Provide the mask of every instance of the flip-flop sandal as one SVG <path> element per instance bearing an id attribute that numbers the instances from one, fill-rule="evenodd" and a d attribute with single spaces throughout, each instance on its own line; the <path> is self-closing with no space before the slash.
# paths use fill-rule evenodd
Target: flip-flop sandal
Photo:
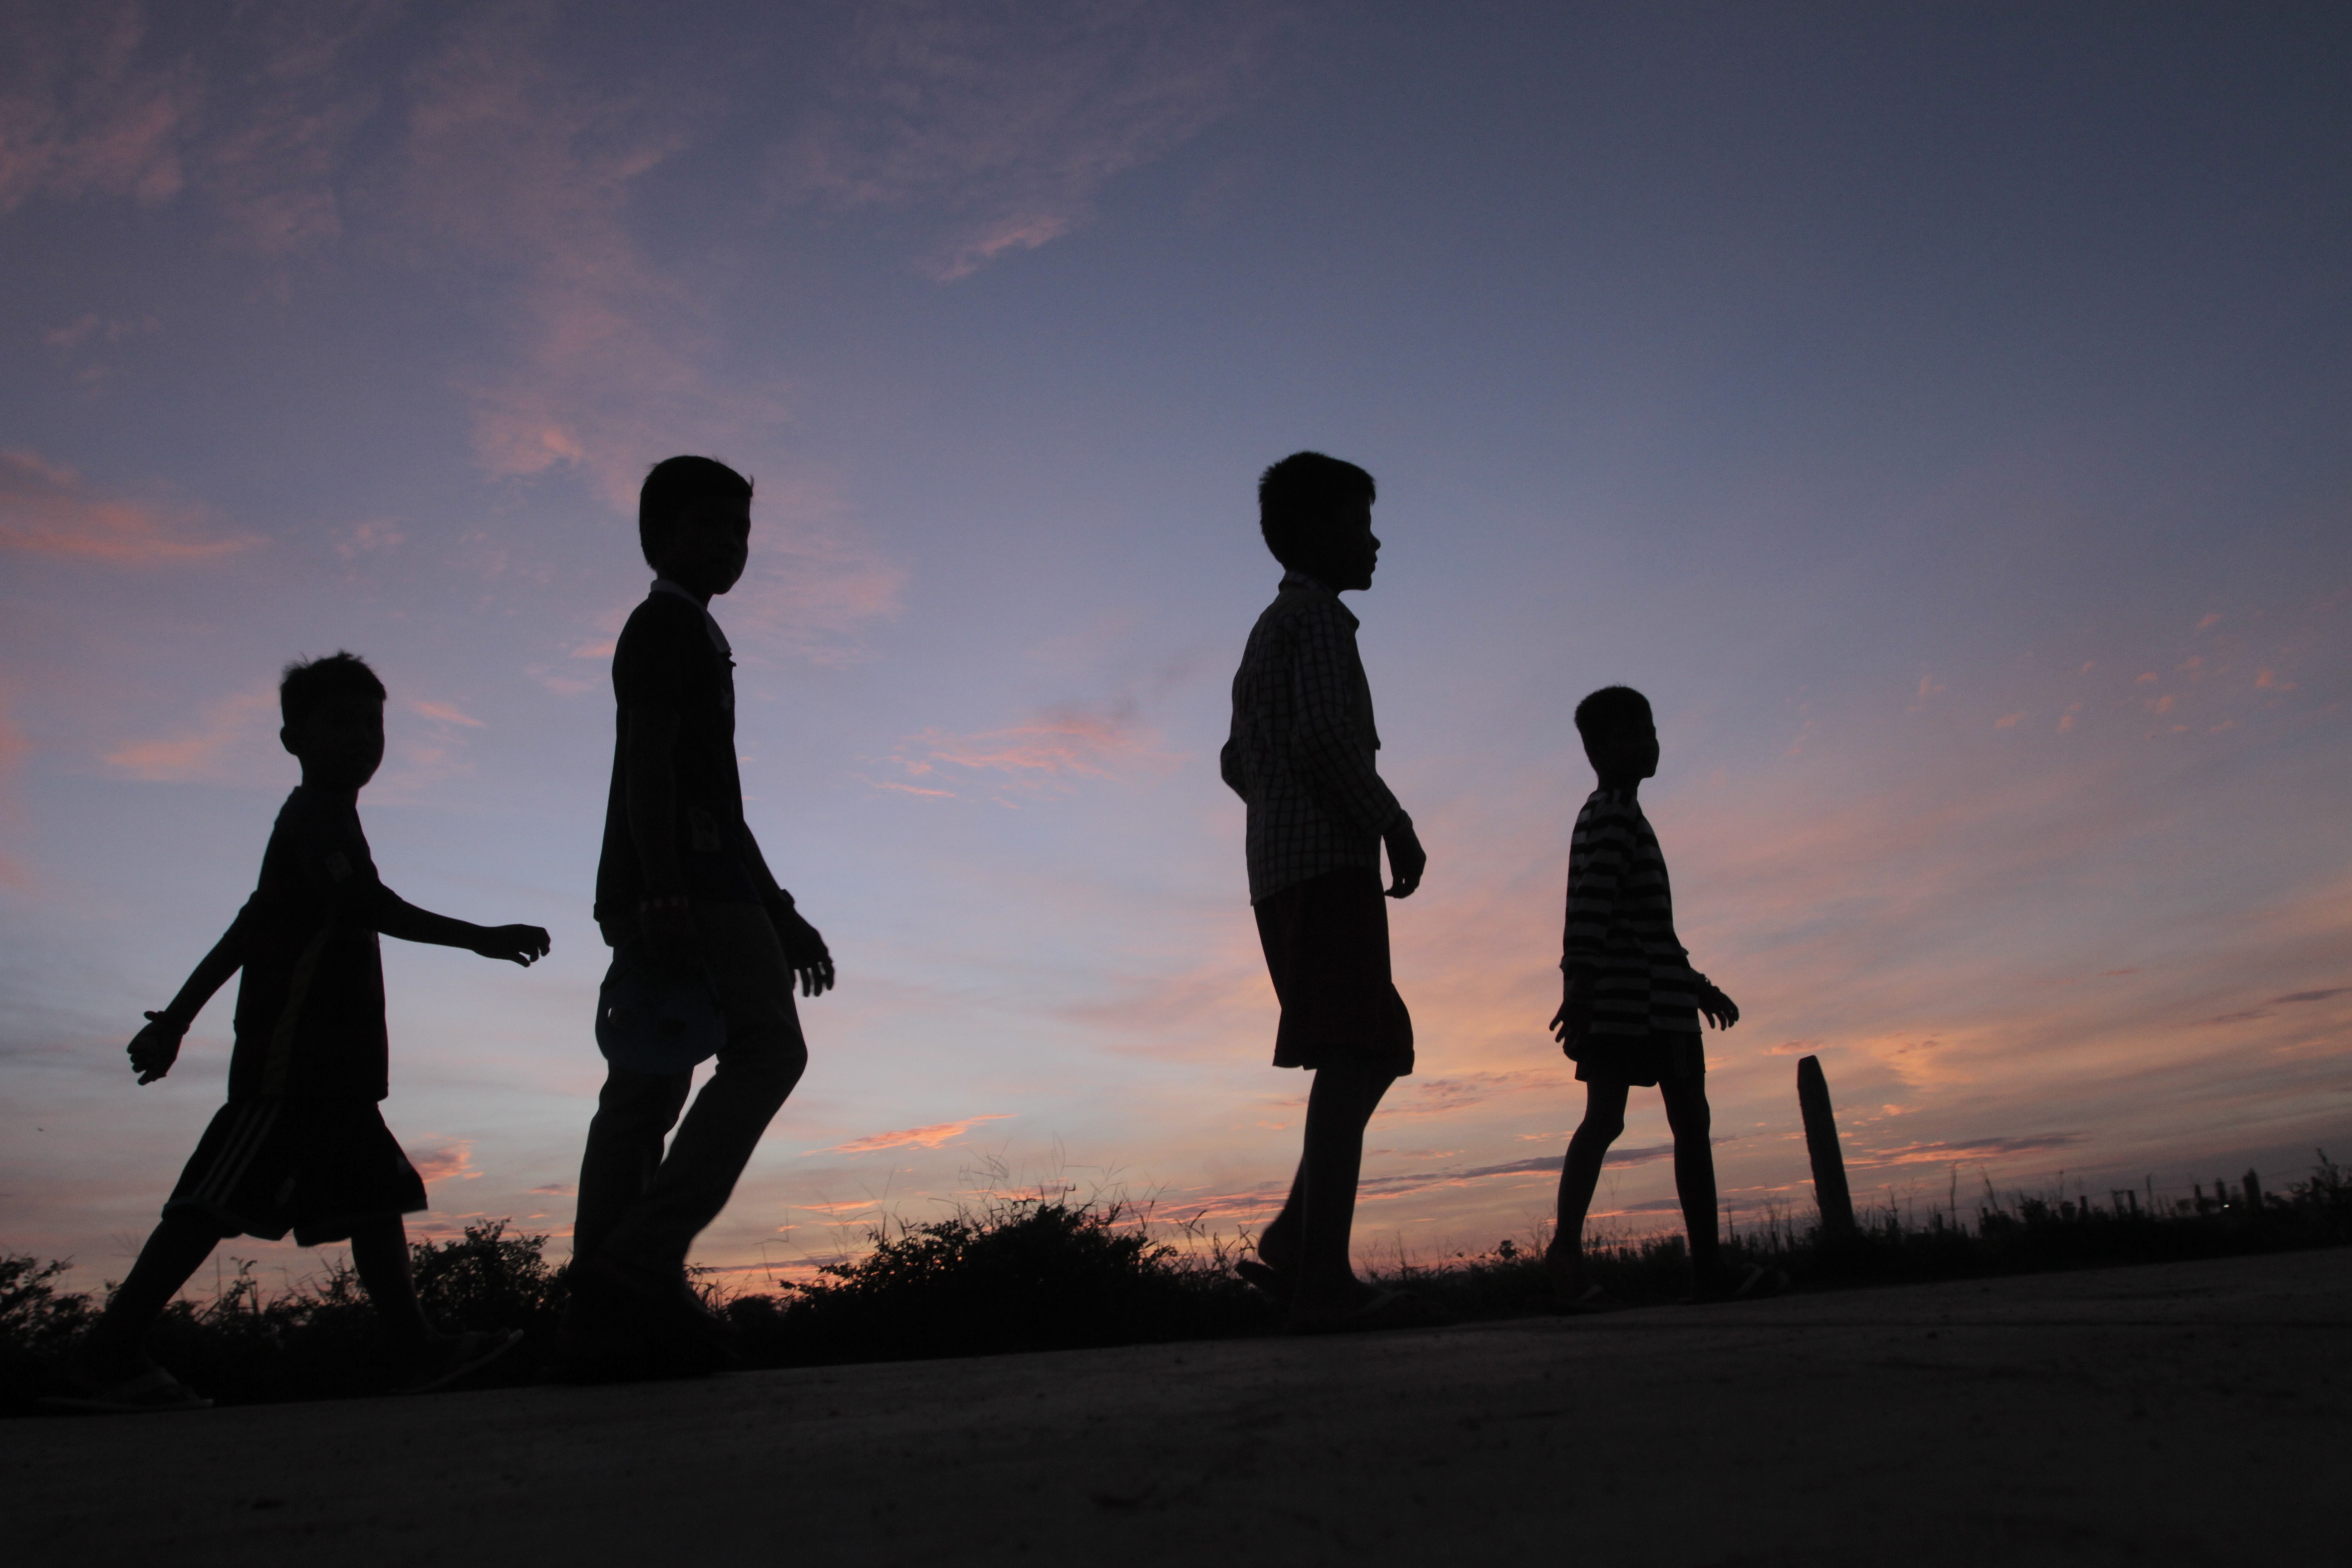
<path id="1" fill-rule="evenodd" d="M 161 1366 L 150 1366 L 111 1385 L 89 1387 L 79 1394 L 43 1396 L 38 1402 L 42 1407 L 58 1411 L 99 1414 L 142 1414 L 199 1410 L 212 1407 L 213 1402 L 194 1393 Z"/>
<path id="2" fill-rule="evenodd" d="M 1381 1289 L 1358 1308 L 1334 1318 L 1293 1318 L 1286 1325 L 1286 1333 L 1307 1335 L 1362 1332 L 1447 1326 L 1454 1321 L 1453 1316 L 1428 1300 L 1402 1290 Z"/>
<path id="3" fill-rule="evenodd" d="M 521 1342 L 524 1337 L 520 1330 L 467 1331 L 443 1349 L 437 1361 L 419 1373 L 418 1381 L 403 1385 L 400 1392 L 405 1394 L 421 1394 L 440 1391 L 498 1359 Z"/>

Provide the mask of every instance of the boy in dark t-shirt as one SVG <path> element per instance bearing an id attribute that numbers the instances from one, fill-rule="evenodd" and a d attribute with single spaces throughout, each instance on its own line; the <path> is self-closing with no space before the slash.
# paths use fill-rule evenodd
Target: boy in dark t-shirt
<path id="1" fill-rule="evenodd" d="M 728 1360 L 724 1324 L 705 1310 L 684 1275 L 689 1246 L 726 1205 L 761 1134 L 804 1070 L 807 1056 L 793 994 L 820 995 L 835 983 L 826 944 L 775 881 L 744 818 L 735 742 L 733 666 L 728 641 L 706 606 L 739 581 L 748 560 L 751 484 L 714 459 L 678 456 L 654 466 L 640 492 L 640 548 L 658 577 L 625 625 L 614 650 L 615 750 L 593 914 L 616 957 L 607 991 L 633 973 L 653 987 L 707 987 L 723 1028 L 714 1073 L 679 1124 L 691 1086 L 691 1060 L 654 1071 L 613 1057 L 583 1152 L 561 1350 L 572 1373 L 594 1378 L 709 1368 Z"/>
<path id="2" fill-rule="evenodd" d="M 207 1404 L 143 1354 L 146 1331 L 221 1239 L 241 1234 L 313 1246 L 344 1240 L 413 1392 L 445 1385 L 503 1352 L 519 1335 L 476 1331 L 446 1338 L 431 1330 L 415 1296 L 403 1215 L 426 1207 L 424 1184 L 383 1121 L 377 1104 L 387 1093 L 387 1052 L 379 933 L 528 964 L 549 950 L 549 933 L 528 924 L 486 929 L 409 906 L 380 882 L 356 814 L 356 796 L 383 760 L 384 688 L 360 658 L 343 653 L 288 668 L 280 689 L 283 746 L 301 762 L 303 781 L 280 808 L 254 895 L 166 1009 L 152 1013 L 128 1049 L 142 1085 L 165 1077 L 195 1016 L 229 976 L 242 969 L 226 1101 L 206 1130 L 131 1273 L 77 1350 L 68 1371 L 74 1391 L 51 1404 L 105 1411 L 194 1408 Z"/>

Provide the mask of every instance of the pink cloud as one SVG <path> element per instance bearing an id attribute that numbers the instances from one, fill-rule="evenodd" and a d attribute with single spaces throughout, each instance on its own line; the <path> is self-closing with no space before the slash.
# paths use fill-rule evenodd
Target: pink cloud
<path id="1" fill-rule="evenodd" d="M 411 1163 L 427 1183 L 453 1180 L 471 1180 L 483 1173 L 472 1165 L 470 1155 L 473 1144 L 471 1140 L 450 1140 L 433 1146 L 407 1151 Z"/>
<path id="2" fill-rule="evenodd" d="M 0 100 L 0 214 L 36 197 L 114 196 L 152 203 L 173 198 L 186 184 L 180 142 L 200 103 L 201 83 L 184 63 L 156 64 L 144 58 L 146 26 L 142 9 L 131 4 L 91 4 L 52 12 L 47 26 L 30 18 L 12 29 L 13 79 Z"/>
<path id="3" fill-rule="evenodd" d="M 276 779 L 285 772 L 276 764 L 283 753 L 274 736 L 279 720 L 275 686 L 267 684 L 208 704 L 198 725 L 159 739 L 125 744 L 105 754 L 104 762 L 111 768 L 148 782 L 250 782 L 266 767 Z"/>
<path id="4" fill-rule="evenodd" d="M 484 721 L 467 715 L 452 704 L 418 700 L 413 700 L 407 704 L 414 712 L 436 722 L 476 728 L 485 728 Z"/>
<path id="5" fill-rule="evenodd" d="M 1073 779 L 1122 780 L 1171 760 L 1153 744 L 1158 738 L 1136 725 L 1129 704 L 1107 712 L 1093 712 L 1073 706 L 1055 710 L 1029 723 L 1002 730 L 959 734 L 933 728 L 907 740 L 893 759 L 912 776 L 937 783 L 964 775 L 979 775 L 1018 789 L 1067 788 Z"/>
<path id="6" fill-rule="evenodd" d="M 247 550 L 263 542 L 259 535 L 247 534 L 209 539 L 185 537 L 185 529 L 196 517 L 190 511 L 167 511 L 145 505 L 93 495 L 79 473 L 25 450 L 0 451 L 0 547 L 37 555 L 141 565 L 194 562 Z"/>
<path id="7" fill-rule="evenodd" d="M 2052 1152 L 2086 1143 L 2089 1135 L 2079 1131 L 1949 1142 L 1920 1142 L 1881 1151 L 1850 1148 L 1847 1152 L 1848 1163 L 1864 1169 L 1911 1164 L 1980 1162 Z"/>
<path id="8" fill-rule="evenodd" d="M 959 1121 L 868 1135 L 816 1152 L 861 1153 L 908 1147 L 936 1149 L 958 1138 L 982 1122 L 1008 1119 L 1010 1113 L 977 1115 Z"/>

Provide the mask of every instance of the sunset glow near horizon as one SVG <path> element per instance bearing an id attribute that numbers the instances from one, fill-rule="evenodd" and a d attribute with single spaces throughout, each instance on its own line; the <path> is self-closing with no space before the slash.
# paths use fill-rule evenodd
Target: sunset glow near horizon
<path id="1" fill-rule="evenodd" d="M 0 26 L 0 1246 L 119 1279 L 223 1092 L 233 987 L 206 1009 L 169 1079 L 138 1089 L 121 1053 L 236 912 L 295 764 L 276 745 L 278 668 L 348 647 L 385 678 L 391 750 L 361 809 L 386 882 L 430 910 L 550 928 L 553 956 L 528 972 L 387 941 L 394 1130 L 428 1176 L 427 1236 L 488 1217 L 561 1237 L 602 1066 L 589 1027 L 605 953 L 588 915 L 611 754 L 610 644 L 644 587 L 632 497 L 655 458 L 707 451 L 757 479 L 751 574 L 714 608 L 738 649 L 747 810 L 780 877 L 834 946 L 841 988 L 803 1008 L 813 1064 L 697 1258 L 753 1286 L 860 1248 L 866 1226 L 1044 1183 L 1129 1198 L 1230 1237 L 1270 1215 L 1296 1159 L 1305 1079 L 1269 1068 L 1275 1013 L 1246 901 L 1240 805 L 1217 778 L 1233 667 L 1279 574 L 1255 534 L 1256 471 L 1302 447 L 1360 461 L 1378 478 L 1379 578 L 1354 596 L 1391 781 L 1433 858 L 1391 926 L 1421 1060 L 1371 1125 L 1359 1251 L 1430 1258 L 1530 1236 L 1582 1098 L 1549 1035 L 1570 824 L 1591 783 L 1569 717 L 1586 690 L 1624 680 L 1653 697 L 1664 758 L 1643 798 L 1673 868 L 1682 936 L 1746 1017 L 1707 1043 L 1725 1206 L 1738 1225 L 1811 1208 L 1794 1062 L 1822 1058 L 1861 1201 L 1927 1208 L 1982 1194 L 2303 1177 L 2318 1150 L 2352 1156 L 2352 110 L 2342 7 L 1179 5 L 361 4 L 14 5 Z M 1594 1213 L 1623 1233 L 1677 1226 L 1657 1096 L 1640 1091 Z M 316 1255 L 240 1240 L 224 1250 L 299 1274 Z"/>

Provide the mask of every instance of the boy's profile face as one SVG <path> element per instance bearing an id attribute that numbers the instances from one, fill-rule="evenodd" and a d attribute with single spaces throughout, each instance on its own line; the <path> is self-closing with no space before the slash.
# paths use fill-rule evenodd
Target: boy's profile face
<path id="1" fill-rule="evenodd" d="M 1622 721 L 1600 731 L 1585 742 L 1587 755 L 1604 787 L 1620 787 L 1655 776 L 1661 751 L 1654 722 L 1646 719 L 1636 721 Z"/>
<path id="2" fill-rule="evenodd" d="M 1371 584 L 1381 542 L 1371 531 L 1371 500 L 1361 497 L 1336 505 L 1322 547 L 1321 558 L 1308 571 L 1335 591 L 1367 590 Z"/>
<path id="3" fill-rule="evenodd" d="M 369 782 L 381 764 L 385 748 L 382 702 L 362 693 L 349 693 L 331 698 L 310 707 L 298 721 L 286 724 L 279 732 L 283 748 L 301 761 L 304 783 L 319 788 L 358 790 Z"/>
<path id="4" fill-rule="evenodd" d="M 691 590 L 715 596 L 726 594 L 740 579 L 748 563 L 751 499 L 747 498 L 701 500 L 682 511 L 669 526 L 654 565 L 662 575 Z"/>

